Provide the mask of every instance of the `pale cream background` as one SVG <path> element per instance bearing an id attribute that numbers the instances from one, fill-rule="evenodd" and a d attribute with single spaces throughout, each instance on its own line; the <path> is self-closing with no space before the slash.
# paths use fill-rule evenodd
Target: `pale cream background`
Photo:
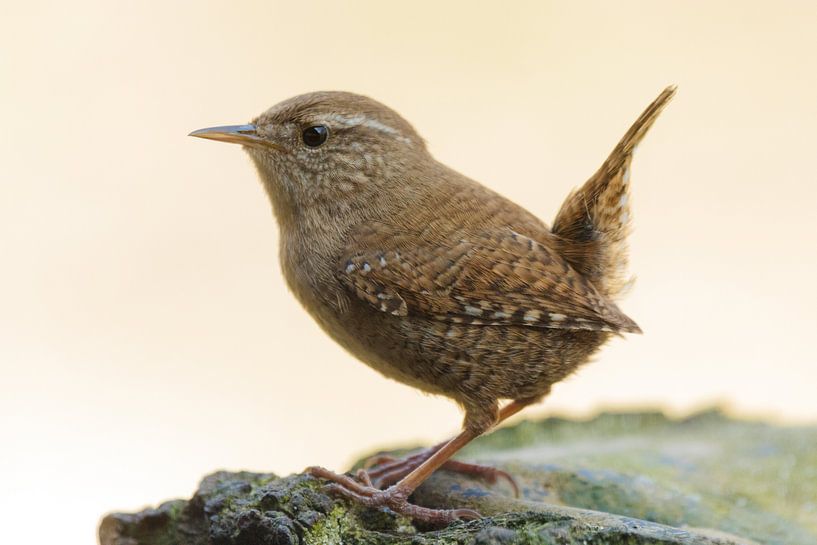
<path id="1" fill-rule="evenodd" d="M 344 89 L 372 95 L 395 108 L 413 122 L 438 157 L 550 219 L 568 191 L 592 173 L 631 122 L 666 84 L 679 83 L 679 94 L 639 150 L 634 167 L 632 265 L 640 280 L 622 307 L 642 325 L 645 335 L 611 343 L 595 363 L 556 388 L 548 402 L 526 414 L 587 414 L 604 407 L 660 407 L 679 415 L 718 401 L 737 413 L 795 423 L 817 419 L 815 327 L 817 204 L 817 3 L 803 2 L 499 2 L 123 2 L 75 0 L 68 2 L 7 2 L 0 7 L 0 260 L 0 510 L 6 542 L 90 543 L 99 514 L 190 494 L 201 475 L 217 468 L 294 471 L 317 462 L 339 469 L 372 447 L 439 440 L 456 430 L 461 417 L 453 405 L 380 378 L 327 340 L 286 291 L 278 266 L 276 228 L 253 168 L 239 147 L 186 138 L 190 129 L 243 121 L 292 94 L 319 89 Z"/>

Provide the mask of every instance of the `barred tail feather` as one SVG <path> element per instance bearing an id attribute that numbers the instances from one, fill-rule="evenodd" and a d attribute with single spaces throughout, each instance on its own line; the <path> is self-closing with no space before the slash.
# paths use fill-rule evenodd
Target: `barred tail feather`
<path id="1" fill-rule="evenodd" d="M 558 250 L 575 269 L 591 281 L 602 294 L 613 300 L 621 295 L 631 283 L 627 267 L 628 261 L 627 237 L 630 226 L 629 183 L 632 156 L 636 147 L 675 93 L 676 88 L 672 86 L 665 89 L 646 109 L 623 137 L 597 172 L 580 188 L 572 192 L 563 204 L 554 221 L 552 230 L 556 237 Z"/>

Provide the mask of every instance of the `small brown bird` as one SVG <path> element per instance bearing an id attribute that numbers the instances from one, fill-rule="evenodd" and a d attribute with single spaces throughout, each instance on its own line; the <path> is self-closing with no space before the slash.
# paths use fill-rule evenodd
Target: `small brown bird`
<path id="1" fill-rule="evenodd" d="M 248 125 L 217 127 L 193 131 L 192 136 L 242 144 L 254 161 L 280 226 L 280 260 L 290 290 L 327 333 L 351 353 L 383 375 L 431 393 L 449 396 L 465 409 L 463 431 L 452 440 L 402 460 L 382 459 L 353 478 L 316 467 L 308 469 L 312 474 L 333 481 L 330 490 L 371 507 L 384 507 L 432 524 L 480 516 L 470 509 L 432 510 L 408 503 L 408 496 L 441 465 L 494 480 L 508 475 L 492 468 L 448 460 L 465 444 L 531 403 L 541 400 L 553 385 L 580 367 L 611 335 L 641 331 L 614 303 L 628 283 L 626 240 L 630 217 L 628 189 L 632 152 L 676 90 L 672 86 L 663 91 L 630 128 L 598 171 L 564 202 L 551 228 L 520 206 L 435 160 L 414 128 L 393 110 L 367 97 L 344 92 L 318 92 L 297 96 L 272 107 Z M 499 400 L 512 400 L 500 410 Z"/>

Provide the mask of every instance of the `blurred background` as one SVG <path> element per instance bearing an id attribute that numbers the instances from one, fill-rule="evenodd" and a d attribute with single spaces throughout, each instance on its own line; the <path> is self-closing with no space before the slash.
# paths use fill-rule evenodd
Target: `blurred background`
<path id="1" fill-rule="evenodd" d="M 817 288 L 817 184 L 814 163 L 817 128 L 817 6 L 812 2 L 514 2 L 140 2 L 76 0 L 69 2 L 1 2 L 0 13 L 0 462 L 5 539 L 12 543 L 39 537 L 70 544 L 91 543 L 100 515 L 190 494 L 203 474 L 221 468 L 289 473 L 315 463 L 343 471 L 356 457 L 380 447 L 436 442 L 457 431 L 461 416 L 453 404 L 384 379 L 349 356 L 324 336 L 286 290 L 277 262 L 277 229 L 255 171 L 241 148 L 187 138 L 191 129 L 243 122 L 290 95 L 321 89 L 342 89 L 370 95 L 395 108 L 414 124 L 438 158 L 550 220 L 569 191 L 591 175 L 643 108 L 668 84 L 679 84 L 678 95 L 637 152 L 633 170 L 632 268 L 639 280 L 622 307 L 646 333 L 612 342 L 591 365 L 555 388 L 549 400 L 523 414 L 528 418 L 551 414 L 585 417 L 603 409 L 657 408 L 678 416 L 718 403 L 735 415 L 793 424 L 817 421 L 817 349 L 815 343 Z"/>

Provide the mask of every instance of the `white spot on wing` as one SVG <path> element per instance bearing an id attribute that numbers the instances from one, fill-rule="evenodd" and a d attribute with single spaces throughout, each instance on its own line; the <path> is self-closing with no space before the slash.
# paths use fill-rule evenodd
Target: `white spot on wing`
<path id="1" fill-rule="evenodd" d="M 353 263 L 349 263 L 344 271 L 348 274 L 352 273 L 356 268 L 355 264 Z"/>
<path id="2" fill-rule="evenodd" d="M 527 322 L 535 322 L 539 320 L 541 316 L 541 312 L 538 310 L 529 310 L 523 315 L 523 320 Z"/>
<path id="3" fill-rule="evenodd" d="M 551 321 L 561 321 L 565 320 L 566 316 L 566 315 L 559 313 L 551 313 L 550 312 L 549 317 Z"/>
<path id="4" fill-rule="evenodd" d="M 479 308 L 468 305 L 467 304 L 464 308 L 466 314 L 467 314 L 471 316 L 481 316 L 483 312 L 483 310 Z"/>

